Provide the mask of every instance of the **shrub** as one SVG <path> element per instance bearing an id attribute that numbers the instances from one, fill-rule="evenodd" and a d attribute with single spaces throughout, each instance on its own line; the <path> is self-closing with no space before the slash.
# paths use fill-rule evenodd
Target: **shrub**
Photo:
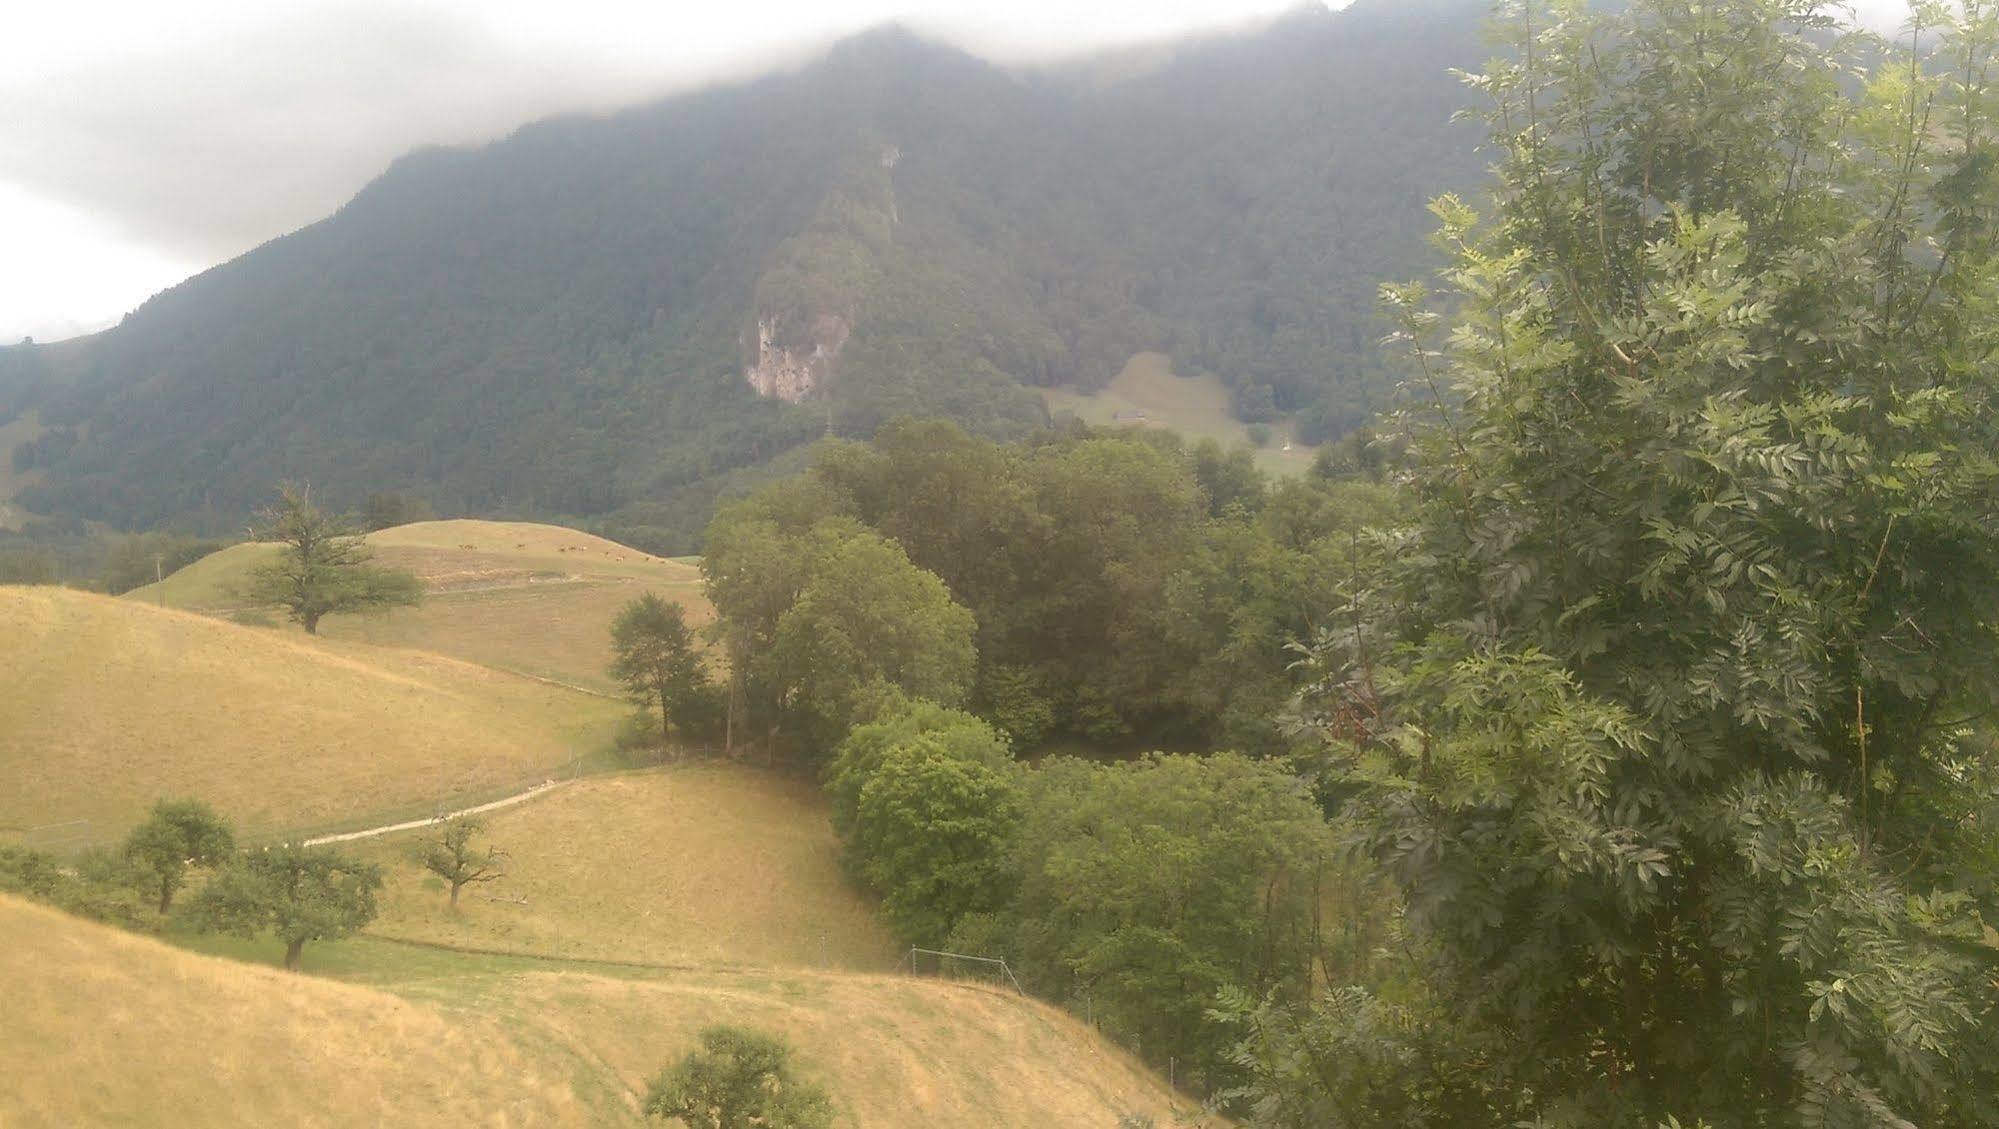
<path id="1" fill-rule="evenodd" d="M 701 1048 L 652 1078 L 643 1107 L 649 1117 L 680 1120 L 691 1129 L 829 1129 L 835 1120 L 832 1102 L 822 1087 L 798 1076 L 791 1064 L 791 1049 L 778 1037 L 743 1028 L 721 1025 L 705 1028 L 700 1035 Z"/>

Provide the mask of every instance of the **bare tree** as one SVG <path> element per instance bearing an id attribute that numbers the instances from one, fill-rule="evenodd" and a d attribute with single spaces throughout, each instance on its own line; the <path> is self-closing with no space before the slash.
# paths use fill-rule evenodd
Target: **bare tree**
<path id="1" fill-rule="evenodd" d="M 471 839 L 484 828 L 480 821 L 469 816 L 460 816 L 443 822 L 441 834 L 437 838 L 425 840 L 418 849 L 417 862 L 449 883 L 451 908 L 456 909 L 461 889 L 467 884 L 493 881 L 505 875 L 505 853 L 489 845 L 482 851 L 472 848 Z"/>

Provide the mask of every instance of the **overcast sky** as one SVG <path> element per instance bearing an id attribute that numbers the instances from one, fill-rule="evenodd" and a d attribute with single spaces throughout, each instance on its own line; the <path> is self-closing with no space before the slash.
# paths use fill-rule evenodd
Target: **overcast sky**
<path id="1" fill-rule="evenodd" d="M 844 34 L 896 19 L 1001 61 L 1032 61 L 1266 18 L 1298 0 L 749 0 L 31 0 L 8 8 L 0 65 L 0 341 L 52 340 L 104 327 L 159 289 L 333 211 L 398 155 L 422 144 L 480 142 L 550 113 L 605 109 L 802 59 Z M 1862 0 L 1877 12 L 1897 0 Z"/>

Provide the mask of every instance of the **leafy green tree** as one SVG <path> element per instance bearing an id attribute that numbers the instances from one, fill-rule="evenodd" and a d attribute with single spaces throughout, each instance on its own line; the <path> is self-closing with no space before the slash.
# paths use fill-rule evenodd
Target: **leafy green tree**
<path id="1" fill-rule="evenodd" d="M 415 849 L 416 860 L 420 865 L 446 882 L 449 888 L 449 904 L 454 910 L 458 906 L 461 889 L 466 885 L 493 881 L 505 876 L 505 853 L 490 844 L 483 851 L 472 846 L 472 838 L 485 829 L 483 823 L 473 816 L 459 816 L 444 821 L 435 837 L 422 840 Z"/>
<path id="2" fill-rule="evenodd" d="M 154 582 L 224 547 L 221 542 L 161 533 L 122 535 L 111 542 L 101 574 L 101 585 L 107 593 L 121 594 Z"/>
<path id="3" fill-rule="evenodd" d="M 985 721 L 965 711 L 918 699 L 886 708 L 876 719 L 854 727 L 841 743 L 824 771 L 832 825 L 844 841 L 851 838 L 857 826 L 861 794 L 890 750 L 919 737 L 933 737 L 952 755 L 963 759 L 992 762 L 1011 759 L 1011 749 L 1004 737 Z"/>
<path id="4" fill-rule="evenodd" d="M 857 720 L 900 695 L 954 704 L 967 698 L 975 671 L 974 620 L 936 576 L 914 565 L 900 547 L 848 518 L 811 518 L 809 513 L 779 513 L 792 497 L 807 499 L 829 493 L 807 479 L 752 499 L 718 517 L 704 566 L 719 619 L 718 630 L 752 714 L 777 732 L 787 731 L 815 755 L 830 752 Z"/>
<path id="5" fill-rule="evenodd" d="M 912 564 L 899 546 L 876 535 L 835 533 L 814 538 L 814 574 L 778 622 L 768 661 L 783 700 L 798 718 L 801 731 L 820 749 L 830 748 L 848 731 L 872 697 L 888 689 L 952 706 L 967 698 L 975 670 L 974 621 L 970 612 L 956 603 L 938 577 Z"/>
<path id="6" fill-rule="evenodd" d="M 1309 723 L 1343 760 L 1344 815 L 1399 885 L 1427 976 L 1448 1011 L 1499 1035 L 1480 1069 L 1531 1099 L 1542 1124 L 1653 1124 L 1673 1116 L 1720 1125 L 1965 1126 L 1995 1123 L 1992 919 L 1989 736 L 1963 726 L 1999 706 L 1999 417 L 1993 360 L 1999 200 L 1989 79 L 1998 29 L 1991 6 L 1917 5 L 1917 30 L 1893 50 L 1837 35 L 1817 2 L 1765 0 L 1706 5 L 1637 0 L 1625 7 L 1513 5 L 1500 25 L 1513 51 L 1480 78 L 1502 146 L 1498 203 L 1486 221 L 1452 198 L 1440 200 L 1450 326 L 1418 287 L 1389 287 L 1430 405 L 1414 428 L 1415 517 L 1317 648 Z"/>
<path id="7" fill-rule="evenodd" d="M 42 851 L 10 845 L 0 845 L 0 890 L 39 901 L 78 916 L 133 930 L 157 928 L 161 921 L 153 906 L 149 889 L 143 889 L 149 876 L 137 872 L 120 854 L 92 848 L 75 859 L 62 860 Z"/>
<path id="8" fill-rule="evenodd" d="M 147 819 L 131 831 L 123 845 L 123 857 L 145 876 L 150 886 L 158 892 L 158 911 L 162 914 L 169 912 L 175 893 L 185 885 L 188 867 L 214 868 L 227 862 L 235 848 L 231 826 L 206 804 L 194 799 L 156 801 Z"/>
<path id="9" fill-rule="evenodd" d="M 242 853 L 189 901 L 187 917 L 196 926 L 250 938 L 270 934 L 285 945 L 284 965 L 289 970 L 297 970 L 306 942 L 346 937 L 366 926 L 377 914 L 375 894 L 382 882 L 378 866 L 347 857 L 327 848 L 286 844 Z"/>
<path id="10" fill-rule="evenodd" d="M 684 608 L 648 591 L 625 606 L 614 620 L 611 629 L 614 656 L 611 671 L 643 709 L 657 709 L 662 746 L 669 745 L 679 716 L 694 703 L 707 684 L 692 630 L 686 624 Z"/>
<path id="11" fill-rule="evenodd" d="M 398 493 L 374 492 L 367 496 L 360 515 L 361 526 L 364 531 L 373 532 L 415 522 L 428 520 L 431 515 L 428 507 L 419 500 Z"/>
<path id="12" fill-rule="evenodd" d="M 55 553 L 47 549 L 21 548 L 0 552 L 0 584 L 33 585 L 51 585 L 61 582 L 61 571 L 59 561 Z"/>
<path id="13" fill-rule="evenodd" d="M 780 618 L 792 607 L 815 568 L 815 558 L 805 550 L 804 536 L 813 526 L 843 512 L 851 503 L 816 478 L 802 475 L 779 481 L 722 509 L 708 527 L 702 569 L 708 596 L 718 615 L 709 631 L 727 653 L 730 681 L 731 733 L 762 727 L 774 736 L 783 717 L 782 695 L 768 661 Z"/>
<path id="14" fill-rule="evenodd" d="M 1157 756 L 1110 766 L 1057 757 L 1027 776 L 1026 816 L 1014 839 L 1018 893 L 1000 917 L 997 939 L 1033 990 L 1060 1000 L 1089 999 L 1097 1021 L 1158 1063 L 1176 1057 L 1190 1082 L 1216 1089 L 1233 1078 L 1231 1030 L 1212 1012 L 1224 988 L 1297 1000 L 1310 986 L 1323 930 L 1319 912 L 1337 877 L 1330 831 L 1300 781 L 1279 768 L 1232 754 Z"/>
<path id="15" fill-rule="evenodd" d="M 252 572 L 246 595 L 261 603 L 281 605 L 310 634 L 315 634 L 324 615 L 413 605 L 420 600 L 421 583 L 414 573 L 371 565 L 372 551 L 344 518 L 322 511 L 312 502 L 308 486 L 283 485 L 279 503 L 260 515 L 259 539 L 280 543 L 276 559 Z"/>
<path id="16" fill-rule="evenodd" d="M 834 1123 L 834 1107 L 824 1088 L 800 1076 L 791 1062 L 791 1050 L 780 1038 L 741 1027 L 718 1025 L 705 1028 L 700 1035 L 701 1047 L 651 1079 L 643 1108 L 649 1117 L 680 1120 L 690 1129 L 829 1129 Z"/>
<path id="17" fill-rule="evenodd" d="M 1001 910 L 1011 894 L 1013 874 L 1009 856 L 1023 813 L 1021 769 L 1002 745 L 987 744 L 969 751 L 944 733 L 928 733 L 909 738 L 886 749 L 859 794 L 849 849 L 870 885 L 881 894 L 884 914 L 898 937 L 913 943 L 941 946 L 964 915 Z"/>
<path id="18" fill-rule="evenodd" d="M 1227 1057 L 1246 1077 L 1224 1094 L 1224 1100 L 1257 1129 L 1371 1129 L 1378 1126 L 1531 1125 L 1532 1112 L 1522 1095 L 1506 1091 L 1501 1080 L 1475 1067 L 1491 1059 L 1499 1041 L 1491 1029 L 1465 1024 L 1417 984 L 1404 981 L 1377 992 L 1353 983 L 1327 987 L 1308 1002 L 1224 989 L 1214 1013 L 1239 1040 Z"/>

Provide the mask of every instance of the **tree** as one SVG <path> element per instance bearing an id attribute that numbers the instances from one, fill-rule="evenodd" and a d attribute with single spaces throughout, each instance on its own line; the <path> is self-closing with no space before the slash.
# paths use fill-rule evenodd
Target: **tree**
<path id="1" fill-rule="evenodd" d="M 1498 202 L 1489 221 L 1449 197 L 1436 206 L 1449 249 L 1449 327 L 1420 287 L 1389 287 L 1428 407 L 1402 421 L 1415 437 L 1413 528 L 1386 541 L 1312 656 L 1318 682 L 1304 720 L 1340 759 L 1341 814 L 1399 885 L 1425 977 L 1451 1012 L 1498 1035 L 1482 1067 L 1550 1124 L 1654 1124 L 1674 1115 L 1721 1125 L 1961 1126 L 1994 1124 L 1994 895 L 1990 734 L 1965 727 L 1999 707 L 1999 370 L 1994 363 L 1999 196 L 1989 73 L 1999 32 L 1991 5 L 1920 5 L 1909 43 L 1891 53 L 1839 34 L 1808 0 L 1637 1 L 1625 6 L 1515 4 L 1501 25 L 1513 52 L 1479 79 L 1502 148 Z"/>
<path id="2" fill-rule="evenodd" d="M 690 1129 L 831 1129 L 835 1109 L 823 1088 L 798 1076 L 790 1061 L 792 1051 L 777 1037 L 739 1027 L 719 1025 L 706 1028 L 700 1034 L 701 1048 L 651 1079 L 644 1105 L 647 1116 L 680 1120 Z"/>
<path id="3" fill-rule="evenodd" d="M 396 493 L 375 492 L 367 495 L 360 517 L 363 530 L 373 532 L 415 522 L 429 520 L 431 511 L 421 501 Z"/>
<path id="4" fill-rule="evenodd" d="M 936 575 L 914 565 L 900 546 L 846 517 L 814 518 L 824 508 L 793 504 L 825 498 L 835 493 L 806 478 L 782 485 L 725 511 L 711 530 L 710 551 L 703 564 L 718 615 L 718 631 L 753 715 L 776 730 L 789 731 L 813 756 L 829 753 L 858 719 L 900 695 L 955 705 L 967 697 L 976 668 L 975 622 Z"/>
<path id="5" fill-rule="evenodd" d="M 381 884 L 380 868 L 324 848 L 289 843 L 244 853 L 200 891 L 189 905 L 189 919 L 199 926 L 249 938 L 269 934 L 285 944 L 284 965 L 289 970 L 297 970 L 306 942 L 345 937 L 366 926 L 377 914 L 375 895 Z"/>
<path id="6" fill-rule="evenodd" d="M 884 710 L 880 716 L 851 730 L 825 768 L 825 784 L 833 827 L 843 841 L 851 838 L 857 825 L 861 792 L 873 777 L 889 750 L 920 736 L 934 736 L 955 755 L 965 759 L 998 761 L 1012 758 L 1008 742 L 991 725 L 970 713 L 918 699 Z"/>
<path id="7" fill-rule="evenodd" d="M 890 691 L 953 705 L 963 702 L 970 690 L 976 662 L 973 616 L 955 601 L 939 577 L 914 565 L 896 543 L 867 532 L 851 533 L 835 527 L 809 538 L 815 564 L 812 577 L 777 623 L 768 661 L 777 687 L 802 732 L 816 749 L 828 750 L 844 736 L 871 699 Z"/>
<path id="8" fill-rule="evenodd" d="M 419 864 L 449 883 L 449 905 L 457 909 L 461 888 L 468 884 L 493 881 L 505 876 L 504 852 L 489 845 L 483 852 L 471 846 L 472 837 L 484 829 L 482 822 L 472 816 L 459 816 L 444 821 L 436 838 L 422 840 L 414 851 Z"/>
<path id="9" fill-rule="evenodd" d="M 1024 812 L 1022 770 L 1002 743 L 967 747 L 942 733 L 926 733 L 907 739 L 885 750 L 859 793 L 852 836 L 846 843 L 859 870 L 882 897 L 883 913 L 899 938 L 912 943 L 941 947 L 963 916 L 1002 910 L 1011 894 L 1014 876 L 1009 855 Z"/>
<path id="10" fill-rule="evenodd" d="M 648 591 L 623 607 L 611 628 L 614 657 L 610 673 L 623 684 L 642 709 L 657 709 L 663 746 L 671 741 L 677 713 L 691 703 L 706 684 L 701 659 L 682 607 Z"/>
<path id="11" fill-rule="evenodd" d="M 0 844 L 0 890 L 36 899 L 78 916 L 134 930 L 158 927 L 160 920 L 153 907 L 150 889 L 142 889 L 148 877 L 140 873 L 120 854 L 93 848 L 74 859 L 61 860 L 41 851 Z"/>
<path id="12" fill-rule="evenodd" d="M 121 594 L 154 582 L 222 548 L 223 543 L 159 532 L 121 536 L 111 541 L 99 580 L 105 592 L 112 594 Z"/>
<path id="13" fill-rule="evenodd" d="M 1030 988 L 1059 1000 L 1088 997 L 1099 1022 L 1160 1064 L 1175 1056 L 1188 1079 L 1217 1088 L 1232 1077 L 1230 1031 L 1212 1012 L 1223 989 L 1298 999 L 1310 985 L 1319 957 L 1320 911 L 1335 876 L 1332 836 L 1301 782 L 1284 769 L 1233 754 L 1159 755 L 1112 766 L 1054 757 L 1026 777 L 1025 819 L 1013 838 L 1016 896 L 1000 915 L 998 939 Z"/>
<path id="14" fill-rule="evenodd" d="M 174 894 L 185 885 L 187 869 L 191 866 L 215 867 L 227 862 L 235 847 L 230 826 L 207 805 L 194 799 L 156 801 L 148 818 L 128 835 L 123 848 L 124 857 L 144 874 L 149 884 L 158 891 L 158 911 L 164 915 L 170 910 Z"/>
<path id="15" fill-rule="evenodd" d="M 60 561 L 52 551 L 45 549 L 22 548 L 0 552 L 0 584 L 37 585 L 52 585 L 61 581 Z"/>
<path id="16" fill-rule="evenodd" d="M 285 484 L 278 504 L 260 514 L 259 539 L 280 543 L 277 558 L 253 571 L 246 595 L 262 603 L 283 605 L 290 619 L 301 624 L 308 634 L 315 634 L 324 615 L 414 605 L 420 599 L 421 583 L 412 572 L 370 565 L 373 553 L 345 518 L 320 510 L 311 500 L 309 487 Z"/>

